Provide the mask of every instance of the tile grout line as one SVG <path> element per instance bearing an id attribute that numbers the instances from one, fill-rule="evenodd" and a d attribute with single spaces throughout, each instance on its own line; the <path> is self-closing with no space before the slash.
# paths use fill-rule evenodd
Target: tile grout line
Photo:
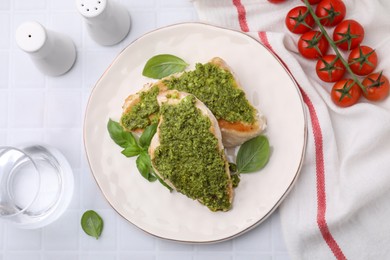
<path id="1" fill-rule="evenodd" d="M 276 226 L 275 222 L 276 220 L 277 219 L 273 218 L 271 220 L 271 232 L 270 236 L 271 242 L 271 252 L 274 257 L 275 254 L 275 245 L 274 240 L 275 224 Z"/>
<path id="2" fill-rule="evenodd" d="M 12 69 L 13 61 L 12 57 L 16 54 L 12 51 L 11 52 L 11 47 L 13 42 L 11 37 L 10 37 L 9 41 L 8 52 L 8 84 L 6 88 L 7 92 L 7 107 L 6 132 L 5 141 L 7 145 L 9 145 L 10 131 L 10 126 L 11 118 L 10 120 L 11 108 L 11 89 L 10 85 L 14 85 L 12 81 L 13 81 L 13 71 Z M 9 14 L 10 12 L 9 25 L 10 29 L 14 28 L 14 23 L 13 19 L 10 18 L 13 17 L 14 11 L 14 1 L 10 1 L 10 7 Z M 6 238 L 4 233 L 3 235 L 2 233 L 4 242 Z M 11 32 L 10 31 L 10 36 L 11 36 Z"/>
<path id="3" fill-rule="evenodd" d="M 48 129 L 47 124 L 48 126 L 48 108 L 47 110 L 48 102 L 48 80 L 47 75 L 45 75 L 43 85 L 44 83 L 44 101 L 43 118 L 43 122 L 42 129 L 44 130 L 43 133 L 44 136 L 43 137 L 45 143 L 47 143 Z M 45 23 L 46 23 L 45 27 L 51 27 L 50 14 L 49 16 L 48 6 L 50 2 L 45 1 Z"/>
<path id="4" fill-rule="evenodd" d="M 43 138 L 44 142 L 46 142 L 47 130 L 47 120 L 48 115 L 47 110 L 47 95 L 48 97 L 47 90 L 48 89 L 47 82 L 47 77 L 45 74 L 43 83 L 44 85 L 43 92 L 44 90 L 43 105 L 43 116 L 42 129 L 44 129 L 43 134 Z M 44 240 L 45 227 L 42 227 L 40 231 L 40 258 L 43 259 L 44 251 L 44 244 L 45 238 Z M 48 3 L 49 2 L 45 1 L 45 22 L 48 26 L 50 21 L 49 16 L 48 7 Z"/>
<path id="5" fill-rule="evenodd" d="M 81 47 L 77 54 L 78 55 L 77 60 L 82 63 L 80 67 L 81 71 L 81 86 L 79 86 L 81 93 L 81 100 L 82 106 L 84 106 L 83 93 L 87 92 L 84 90 L 85 78 L 85 49 L 86 44 L 85 37 L 85 22 L 81 20 Z M 82 188 L 84 184 L 84 179 L 82 175 L 86 172 L 85 168 L 86 166 L 84 160 L 84 143 L 83 131 L 82 129 L 81 138 L 81 147 L 80 160 L 79 193 L 79 203 L 78 207 L 79 219 L 83 213 L 83 209 L 84 193 L 82 192 Z M 80 260 L 82 250 L 81 246 L 82 244 L 82 230 L 79 226 L 78 232 L 79 236 L 78 237 L 78 255 Z M 84 111 L 81 116 L 84 117 L 85 112 L 85 108 L 82 108 Z M 81 127 L 83 130 L 83 119 L 82 117 Z"/>
<path id="6" fill-rule="evenodd" d="M 8 146 L 9 145 L 9 141 L 10 123 L 10 116 L 11 112 L 10 110 L 11 106 L 10 102 L 11 98 L 11 93 L 10 88 L 12 78 L 13 80 L 12 73 L 12 58 L 11 60 L 12 54 L 11 50 L 12 40 L 12 36 L 9 40 L 8 48 L 4 48 L 8 51 L 8 84 L 6 88 L 7 94 L 7 112 L 6 127 L 5 142 Z M 6 230 L 7 227 L 5 223 L 3 223 L 2 222 L 3 226 L 2 235 L 1 233 L 3 243 L 2 244 L 2 253 L 5 259 L 6 249 L 6 245 L 7 241 Z M 13 19 L 10 18 L 13 17 L 14 9 L 14 1 L 10 1 L 9 12 L 10 16 L 9 17 L 9 29 L 13 28 Z"/>

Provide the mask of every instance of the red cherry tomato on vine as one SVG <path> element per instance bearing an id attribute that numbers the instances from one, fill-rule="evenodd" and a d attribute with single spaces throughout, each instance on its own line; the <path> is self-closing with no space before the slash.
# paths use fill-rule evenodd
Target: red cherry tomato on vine
<path id="1" fill-rule="evenodd" d="M 289 11 L 286 16 L 285 21 L 285 23 L 288 29 L 292 32 L 298 34 L 302 34 L 311 30 L 312 30 L 313 26 L 314 26 L 315 22 L 313 18 L 310 14 L 307 7 L 305 6 L 297 6 Z"/>
<path id="2" fill-rule="evenodd" d="M 338 47 L 343 50 L 351 50 L 355 48 L 363 41 L 364 35 L 364 30 L 362 26 L 357 22 L 354 20 L 344 20 L 335 27 L 333 34 L 333 39 Z"/>
<path id="3" fill-rule="evenodd" d="M 322 0 L 308 0 L 309 4 L 313 5 L 318 3 Z M 304 0 L 301 1 L 304 2 Z"/>
<path id="4" fill-rule="evenodd" d="M 327 82 L 335 82 L 341 79 L 344 75 L 346 70 L 345 67 L 339 58 L 335 55 L 331 54 L 332 55 L 326 55 L 322 57 L 319 58 L 316 65 L 316 72 L 319 78 L 324 81 Z"/>
<path id="5" fill-rule="evenodd" d="M 360 76 L 367 75 L 374 71 L 377 65 L 378 60 L 377 59 L 377 55 L 375 51 L 371 48 L 367 46 L 359 46 L 351 51 L 348 58 L 348 62 L 351 69 L 354 73 Z"/>
<path id="6" fill-rule="evenodd" d="M 334 84 L 331 91 L 331 98 L 333 102 L 337 105 L 341 107 L 348 107 L 354 105 L 358 101 L 361 96 L 362 89 L 352 80 L 350 79 L 342 79 Z"/>
<path id="7" fill-rule="evenodd" d="M 344 3 L 340 0 L 322 0 L 317 6 L 315 12 L 315 13 L 320 19 L 320 23 L 325 26 L 331 27 L 336 25 L 340 23 L 344 18 L 346 14 L 346 7 Z"/>
<path id="8" fill-rule="evenodd" d="M 329 44 L 325 37 L 323 36 L 321 32 L 317 31 L 310 31 L 305 33 L 300 37 L 300 38 L 298 42 L 298 49 L 302 56 L 309 59 L 315 59 L 325 55 L 329 47 Z"/>
<path id="9" fill-rule="evenodd" d="M 365 86 L 366 92 L 363 92 L 363 94 L 368 100 L 375 101 L 379 101 L 385 99 L 388 95 L 389 97 L 389 92 L 390 88 L 389 81 L 382 73 L 375 73 L 368 75 L 362 82 L 363 86 Z"/>
<path id="10" fill-rule="evenodd" d="M 267 0 L 272 3 L 277 3 L 275 4 L 284 2 L 287 0 Z"/>

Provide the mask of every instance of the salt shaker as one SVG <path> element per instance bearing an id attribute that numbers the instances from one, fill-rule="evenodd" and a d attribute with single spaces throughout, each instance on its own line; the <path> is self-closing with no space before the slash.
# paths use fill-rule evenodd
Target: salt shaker
<path id="1" fill-rule="evenodd" d="M 51 76 L 58 76 L 65 73 L 71 69 L 76 59 L 76 49 L 72 39 L 68 36 L 54 31 L 48 30 L 38 22 L 30 21 L 32 22 L 25 22 L 18 27 L 16 31 L 16 43 L 22 50 L 29 54 L 33 62 L 42 73 Z"/>
<path id="2" fill-rule="evenodd" d="M 101 45 L 105 45 L 107 46 L 116 44 L 123 40 L 128 34 L 131 25 L 130 16 L 127 10 L 117 2 L 106 0 L 76 0 L 76 5 L 77 9 L 84 19 L 86 23 L 89 36 L 96 42 Z"/>

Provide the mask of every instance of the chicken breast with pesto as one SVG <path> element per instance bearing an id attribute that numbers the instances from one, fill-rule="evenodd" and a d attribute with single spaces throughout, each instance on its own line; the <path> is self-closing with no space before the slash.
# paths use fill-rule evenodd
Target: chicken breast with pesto
<path id="1" fill-rule="evenodd" d="M 157 131 L 152 140 L 149 149 L 149 153 L 155 173 L 167 184 L 174 189 L 192 199 L 197 200 L 213 211 L 226 211 L 231 208 L 233 197 L 233 189 L 229 171 L 229 166 L 225 154 L 223 145 L 221 139 L 221 133 L 216 119 L 209 109 L 193 95 L 173 90 L 162 92 L 156 97 L 160 106 L 159 121 Z"/>
<path id="2" fill-rule="evenodd" d="M 265 117 L 249 102 L 243 90 L 225 61 L 217 57 L 204 64 L 198 63 L 194 70 L 188 71 L 170 76 L 156 82 L 145 85 L 143 89 L 137 93 L 129 96 L 125 101 L 121 118 L 120 123 L 127 131 L 138 132 L 142 132 L 145 127 L 158 121 L 158 115 L 160 108 L 157 101 L 157 96 L 160 92 L 173 89 L 192 94 L 206 105 L 215 116 L 221 130 L 223 143 L 225 147 L 232 147 L 237 146 L 258 135 L 265 129 L 266 125 Z"/>

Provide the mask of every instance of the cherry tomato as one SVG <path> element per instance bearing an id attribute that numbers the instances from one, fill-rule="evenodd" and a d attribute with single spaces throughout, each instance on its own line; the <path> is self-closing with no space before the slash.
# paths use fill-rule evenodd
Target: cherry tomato
<path id="1" fill-rule="evenodd" d="M 342 78 L 346 71 L 345 67 L 339 58 L 335 55 L 331 54 L 332 55 L 326 55 L 322 57 L 319 58 L 316 65 L 316 72 L 319 78 L 324 81 L 327 82 L 334 82 L 338 81 Z"/>
<path id="2" fill-rule="evenodd" d="M 378 61 L 376 51 L 371 48 L 367 46 L 359 46 L 351 51 L 348 58 L 348 62 L 352 71 L 356 74 L 361 76 L 366 75 L 367 75 L 373 72 L 377 65 Z"/>
<path id="3" fill-rule="evenodd" d="M 331 98 L 333 102 L 337 105 L 341 107 L 346 107 L 354 105 L 358 101 L 361 96 L 361 88 L 351 79 L 342 79 L 334 84 L 331 91 Z"/>
<path id="4" fill-rule="evenodd" d="M 318 3 L 322 0 L 308 0 L 309 4 L 313 5 Z M 304 2 L 304 0 L 301 1 Z"/>
<path id="5" fill-rule="evenodd" d="M 325 37 L 323 36 L 321 32 L 317 31 L 310 31 L 305 33 L 300 37 L 300 38 L 298 42 L 298 49 L 302 56 L 309 59 L 315 59 L 325 55 L 329 47 L 329 44 Z"/>
<path id="6" fill-rule="evenodd" d="M 368 100 L 375 101 L 379 101 L 385 99 L 389 94 L 390 87 L 389 82 L 389 81 L 382 73 L 374 73 L 367 76 L 362 82 L 363 86 L 365 86 L 366 92 L 363 92 L 363 94 Z"/>
<path id="7" fill-rule="evenodd" d="M 307 7 L 305 6 L 297 6 L 289 11 L 286 16 L 285 21 L 285 23 L 288 29 L 292 32 L 298 34 L 302 34 L 311 30 L 315 23 L 314 19 L 313 18 L 310 14 Z"/>
<path id="8" fill-rule="evenodd" d="M 338 47 L 343 50 L 350 50 L 355 48 L 363 41 L 364 35 L 364 30 L 362 26 L 357 22 L 354 20 L 344 20 L 335 27 L 333 34 L 333 39 Z"/>
<path id="9" fill-rule="evenodd" d="M 267 0 L 272 3 L 277 3 L 275 4 L 284 2 L 287 0 Z"/>
<path id="10" fill-rule="evenodd" d="M 320 18 L 320 23 L 325 26 L 331 27 L 336 25 L 340 23 L 344 18 L 346 14 L 346 7 L 344 3 L 340 0 L 322 0 L 317 6 L 315 11 L 316 15 Z"/>

